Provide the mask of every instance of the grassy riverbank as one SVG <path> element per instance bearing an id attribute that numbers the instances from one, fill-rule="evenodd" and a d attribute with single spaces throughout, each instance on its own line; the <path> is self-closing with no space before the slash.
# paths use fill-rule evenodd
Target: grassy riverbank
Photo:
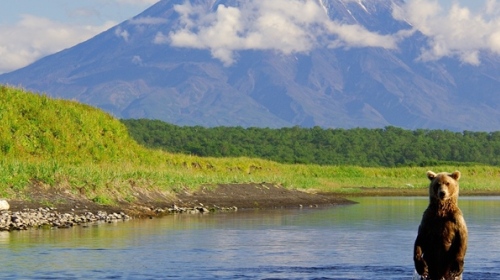
<path id="1" fill-rule="evenodd" d="M 429 183 L 424 173 L 429 169 L 436 171 L 452 171 L 456 169 L 462 171 L 461 194 L 500 194 L 499 180 L 500 170 L 494 167 L 478 166 L 469 167 L 441 166 L 429 168 L 422 167 L 382 168 L 339 167 L 330 166 L 326 167 L 298 165 L 281 165 L 270 162 L 248 159 L 232 159 L 222 160 L 214 159 L 180 158 L 176 165 L 172 160 L 175 156 L 164 154 L 164 161 L 150 164 L 139 164 L 131 162 L 109 163 L 86 163 L 76 164 L 57 161 L 28 161 L 2 160 L 0 170 L 0 196 L 6 197 L 23 196 L 23 192 L 34 184 L 69 191 L 106 204 L 117 198 L 128 201 L 134 201 L 134 192 L 138 189 L 175 193 L 184 190 L 194 190 L 203 185 L 212 185 L 232 183 L 255 183 L 268 182 L 282 185 L 287 188 L 308 190 L 316 192 L 327 192 L 348 195 L 373 194 L 373 191 L 379 189 L 379 193 L 402 194 L 422 191 L 423 195 Z"/>
<path id="2" fill-rule="evenodd" d="M 156 191 L 172 195 L 183 190 L 195 190 L 203 185 L 215 185 L 225 183 L 258 183 L 265 182 L 283 185 L 288 188 L 356 195 L 376 189 L 389 188 L 395 191 L 408 191 L 423 190 L 429 185 L 424 173 L 429 169 L 436 171 L 452 171 L 457 169 L 462 172 L 461 193 L 500 193 L 500 168 L 487 166 L 449 166 L 382 168 L 366 168 L 347 166 L 288 165 L 265 160 L 245 158 L 203 158 L 169 153 L 144 148 L 130 138 L 124 125 L 114 118 L 100 110 L 71 101 L 58 100 L 8 87 L 0 87 L 0 197 L 29 199 L 29 190 L 34 187 L 79 195 L 102 204 L 112 204 L 118 201 L 134 202 L 139 199 L 138 194 L 147 191 Z"/>

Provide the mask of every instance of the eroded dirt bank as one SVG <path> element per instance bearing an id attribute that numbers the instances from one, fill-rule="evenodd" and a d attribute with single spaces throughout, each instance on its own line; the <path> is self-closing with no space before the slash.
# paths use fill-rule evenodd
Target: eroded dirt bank
<path id="1" fill-rule="evenodd" d="M 235 207 L 239 209 L 252 208 L 282 208 L 317 207 L 335 205 L 348 204 L 353 202 L 338 195 L 326 194 L 317 194 L 296 190 L 290 190 L 280 186 L 267 183 L 253 184 L 223 184 L 215 186 L 205 186 L 194 192 L 182 191 L 176 194 L 167 194 L 156 191 L 137 190 L 134 194 L 135 198 L 132 202 L 122 202 L 115 205 L 101 205 L 81 196 L 72 194 L 64 190 L 50 189 L 33 186 L 28 193 L 28 198 L 21 200 L 10 200 L 11 211 L 22 211 L 26 209 L 36 209 L 42 207 L 50 207 L 61 213 L 75 213 L 82 214 L 88 212 L 106 211 L 111 212 L 123 212 L 133 217 L 149 217 L 164 213 L 156 210 L 173 207 L 193 207 L 202 205 L 210 209 L 229 207 Z"/>

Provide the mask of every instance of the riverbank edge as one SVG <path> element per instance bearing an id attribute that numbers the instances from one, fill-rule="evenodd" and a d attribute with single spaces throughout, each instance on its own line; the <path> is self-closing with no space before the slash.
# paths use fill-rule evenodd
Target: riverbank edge
<path id="1" fill-rule="evenodd" d="M 216 212 L 237 211 L 243 209 L 313 208 L 327 207 L 352 204 L 356 202 L 348 198 L 367 196 L 427 196 L 427 188 L 370 188 L 366 187 L 352 188 L 343 192 L 323 192 L 305 191 L 285 188 L 279 185 L 268 183 L 250 183 L 246 184 L 220 184 L 216 186 L 202 186 L 195 192 L 181 191 L 174 194 L 162 192 L 155 190 L 136 192 L 136 197 L 133 202 L 121 201 L 112 205 L 102 205 L 84 197 L 55 189 L 46 189 L 32 188 L 26 196 L 30 199 L 17 199 L 9 200 L 10 207 L 9 211 L 0 211 L 3 216 L 4 224 L 0 230 L 19 230 L 35 228 L 55 227 L 59 228 L 70 227 L 95 222 L 113 222 L 137 218 L 152 218 L 170 214 L 203 214 Z M 500 193 L 491 191 L 469 191 L 461 193 L 461 196 L 494 196 Z M 100 218 L 83 218 L 85 217 L 102 217 Z"/>

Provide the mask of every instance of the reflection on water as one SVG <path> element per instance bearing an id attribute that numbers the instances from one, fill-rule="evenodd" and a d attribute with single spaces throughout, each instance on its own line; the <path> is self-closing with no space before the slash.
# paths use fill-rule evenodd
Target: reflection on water
<path id="1" fill-rule="evenodd" d="M 8 233 L 0 231 L 0 279 L 38 279 L 42 278 L 59 279 L 99 279 L 106 278 L 141 279 L 411 279 L 413 271 L 412 257 L 413 243 L 422 214 L 427 205 L 427 198 L 382 198 L 357 198 L 360 204 L 322 209 L 309 209 L 245 211 L 204 215 L 173 215 L 158 219 L 133 220 L 128 222 L 57 230 L 34 230 Z M 464 279 L 500 279 L 499 247 L 500 238 L 497 234 L 500 228 L 500 197 L 460 197 L 460 206 L 467 220 L 470 235 Z"/>
<path id="2" fill-rule="evenodd" d="M 0 244 L 7 244 L 9 243 L 10 233 L 8 232 L 4 232 L 0 231 Z"/>

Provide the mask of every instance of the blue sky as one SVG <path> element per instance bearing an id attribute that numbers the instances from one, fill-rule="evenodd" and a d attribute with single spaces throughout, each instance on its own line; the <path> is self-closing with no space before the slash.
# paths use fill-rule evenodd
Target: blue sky
<path id="1" fill-rule="evenodd" d="M 2 0 L 0 7 L 0 73 L 8 72 L 25 66 L 42 57 L 73 46 L 94 36 L 138 14 L 159 0 Z M 491 30 L 498 30 L 497 26 L 490 26 L 493 21 L 492 17 L 500 16 L 500 0 L 489 0 L 407 0 L 415 3 L 415 7 L 427 6 L 434 8 L 438 7 L 442 10 L 440 14 L 446 14 L 453 2 L 464 11 L 469 11 L 470 15 L 466 13 L 467 21 L 462 21 L 462 26 L 471 26 L 471 21 L 489 24 Z M 420 26 L 423 31 L 430 24 L 439 23 L 439 28 L 445 21 L 456 20 L 456 16 L 442 16 L 434 21 L 420 22 L 418 16 L 407 11 L 404 16 L 410 18 L 414 15 L 415 26 Z M 468 52 L 462 55 L 466 60 L 468 55 L 470 61 L 474 61 L 474 48 L 485 48 L 480 46 L 468 46 Z M 450 37 L 447 42 L 436 42 L 436 48 L 442 45 L 459 44 L 464 43 Z M 449 54 L 455 50 L 447 50 L 435 49 L 429 55 L 436 56 Z M 437 28 L 437 31 L 429 31 L 429 35 L 435 38 L 441 38 L 440 33 L 447 34 L 447 30 Z M 426 15 L 437 16 L 431 12 L 427 11 Z M 451 22 L 448 26 L 455 26 Z M 495 39 L 500 39 L 500 35 Z"/>
<path id="2" fill-rule="evenodd" d="M 110 28 L 115 25 L 140 13 L 159 0 L 2 0 L 0 4 L 0 73 L 8 72 L 25 66 L 42 57 L 75 45 L 92 37 Z"/>
<path id="3" fill-rule="evenodd" d="M 101 25 L 108 21 L 119 22 L 129 18 L 139 13 L 159 0 L 2 0 L 0 12 L 0 24 L 14 25 L 21 20 L 23 14 L 27 14 L 49 19 L 63 23 L 67 23 L 97 25 Z"/>

